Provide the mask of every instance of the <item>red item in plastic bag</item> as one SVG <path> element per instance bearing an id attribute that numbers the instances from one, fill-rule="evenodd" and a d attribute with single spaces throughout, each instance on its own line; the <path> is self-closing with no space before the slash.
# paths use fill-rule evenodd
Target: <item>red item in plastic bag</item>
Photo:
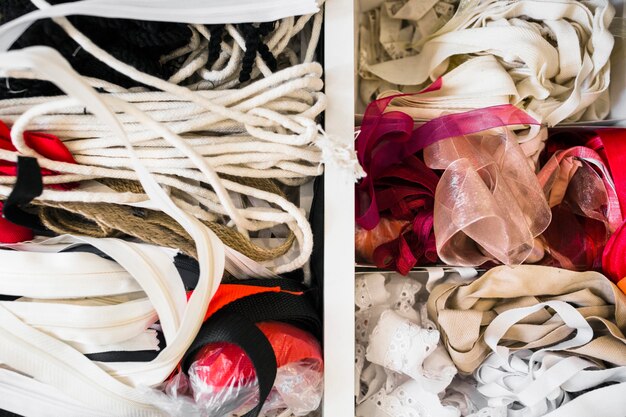
<path id="1" fill-rule="evenodd" d="M 208 385 L 215 387 L 236 386 L 249 384 L 256 376 L 252 363 L 243 350 L 234 344 L 226 343 L 212 343 L 205 346 L 197 355 L 195 361 L 197 365 L 196 370 L 197 376 Z M 311 359 L 319 362 L 321 369 L 322 359 L 321 348 L 318 341 L 309 333 L 289 324 L 278 322 L 263 322 L 256 325 L 266 336 L 273 348 L 279 368 L 287 364 L 307 359 Z M 235 369 L 238 375 L 232 374 Z"/>

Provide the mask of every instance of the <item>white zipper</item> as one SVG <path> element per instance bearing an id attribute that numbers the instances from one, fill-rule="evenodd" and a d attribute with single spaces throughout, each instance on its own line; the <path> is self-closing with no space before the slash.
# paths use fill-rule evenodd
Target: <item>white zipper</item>
<path id="1" fill-rule="evenodd" d="M 12 371 L 0 368 L 0 398 L 2 398 L 2 408 L 7 411 L 30 417 L 56 417 L 60 416 L 69 417 L 110 417 L 110 414 L 101 411 L 81 404 L 54 387 L 49 385 L 40 383 L 28 377 Z"/>
<path id="2" fill-rule="evenodd" d="M 40 382 L 58 387 L 66 393 L 74 398 L 76 402 L 80 402 L 112 415 L 128 415 L 145 417 L 158 415 L 151 406 L 141 402 L 142 395 L 131 387 L 111 378 L 103 371 L 79 352 L 60 341 L 26 325 L 0 305 L 0 339 L 0 361 L 23 374 L 30 375 Z"/>
<path id="3" fill-rule="evenodd" d="M 62 340 L 95 345 L 103 345 L 119 343 L 136 337 L 157 321 L 157 314 L 148 298 L 109 306 L 90 306 L 54 303 L 30 302 L 0 302 L 0 304 L 27 324 L 39 329 Z"/>
<path id="4" fill-rule="evenodd" d="M 46 299 L 87 297 L 122 294 L 132 292 L 141 291 L 141 287 L 133 277 L 117 263 L 90 253 L 41 253 L 0 250 L 0 262 L 3 266 L 0 270 L 0 294 Z M 77 265 L 81 265 L 77 270 L 72 268 Z"/>
<path id="5" fill-rule="evenodd" d="M 90 354 L 106 352 L 123 352 L 146 351 L 159 351 L 159 340 L 157 336 L 157 331 L 153 329 L 148 329 L 130 339 L 117 343 L 112 344 L 96 345 L 92 343 L 85 344 L 76 342 L 66 341 L 68 345 L 73 347 L 80 352 L 84 354 Z"/>
<path id="6" fill-rule="evenodd" d="M 216 24 L 272 21 L 291 16 L 307 15 L 317 13 L 319 9 L 315 0 L 230 0 L 226 2 L 218 1 L 194 0 L 175 1 L 169 0 L 86 0 L 49 6 L 46 2 L 38 0 L 32 0 L 40 9 L 27 14 L 0 26 L 0 50 L 5 51 L 18 39 L 31 24 L 40 19 L 74 15 L 83 15 L 110 18 L 133 19 L 154 21 L 205 24 Z"/>

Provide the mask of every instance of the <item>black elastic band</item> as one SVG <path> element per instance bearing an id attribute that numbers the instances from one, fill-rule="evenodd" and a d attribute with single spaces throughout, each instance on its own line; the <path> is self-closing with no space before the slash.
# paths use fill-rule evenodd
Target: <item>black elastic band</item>
<path id="1" fill-rule="evenodd" d="M 43 184 L 39 165 L 36 159 L 31 157 L 18 156 L 17 165 L 17 175 L 14 187 L 4 204 L 3 213 L 3 217 L 12 223 L 32 229 L 37 234 L 47 236 L 51 236 L 50 232 L 41 222 L 38 216 L 25 211 L 22 209 L 33 201 L 37 197 L 41 195 L 43 191 Z"/>
<path id="2" fill-rule="evenodd" d="M 254 323 L 241 315 L 219 311 L 203 324 L 200 331 L 182 361 L 182 370 L 187 372 L 197 353 L 206 345 L 210 343 L 225 342 L 237 345 L 248 355 L 255 369 L 259 388 L 259 402 L 256 407 L 242 417 L 257 417 L 273 386 L 277 371 L 277 362 L 272 346 L 263 333 Z"/>

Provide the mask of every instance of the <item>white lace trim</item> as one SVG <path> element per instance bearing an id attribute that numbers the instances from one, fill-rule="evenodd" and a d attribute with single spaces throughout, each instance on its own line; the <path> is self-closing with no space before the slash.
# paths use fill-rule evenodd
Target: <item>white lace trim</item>
<path id="1" fill-rule="evenodd" d="M 443 405 L 439 397 L 450 383 L 456 374 L 456 370 L 445 349 L 439 347 L 440 334 L 435 325 L 428 317 L 424 301 L 427 295 L 422 284 L 416 280 L 396 274 L 377 274 L 358 275 L 356 285 L 356 353 L 355 366 L 357 409 L 357 416 L 370 417 L 460 417 L 460 412 L 454 406 Z"/>

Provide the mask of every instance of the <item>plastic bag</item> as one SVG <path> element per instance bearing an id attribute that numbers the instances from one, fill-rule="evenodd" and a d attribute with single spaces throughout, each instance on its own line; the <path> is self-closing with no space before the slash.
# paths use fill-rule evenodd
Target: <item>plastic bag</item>
<path id="1" fill-rule="evenodd" d="M 202 348 L 189 368 L 188 373 L 178 372 L 167 383 L 164 390 L 168 398 L 163 400 L 162 408 L 174 415 L 186 416 L 218 417 L 244 414 L 256 406 L 259 394 L 255 370 L 249 358 L 241 348 L 229 343 L 211 343 Z M 318 341 L 309 333 L 289 324 L 277 322 L 266 322 L 257 324 L 268 339 L 275 352 L 278 368 L 274 386 L 261 412 L 260 416 L 272 416 L 279 410 L 289 410 L 293 415 L 300 416 L 307 415 L 318 408 L 321 402 L 323 387 L 323 364 L 321 348 Z M 190 400 L 194 405 L 192 413 L 188 408 Z"/>

